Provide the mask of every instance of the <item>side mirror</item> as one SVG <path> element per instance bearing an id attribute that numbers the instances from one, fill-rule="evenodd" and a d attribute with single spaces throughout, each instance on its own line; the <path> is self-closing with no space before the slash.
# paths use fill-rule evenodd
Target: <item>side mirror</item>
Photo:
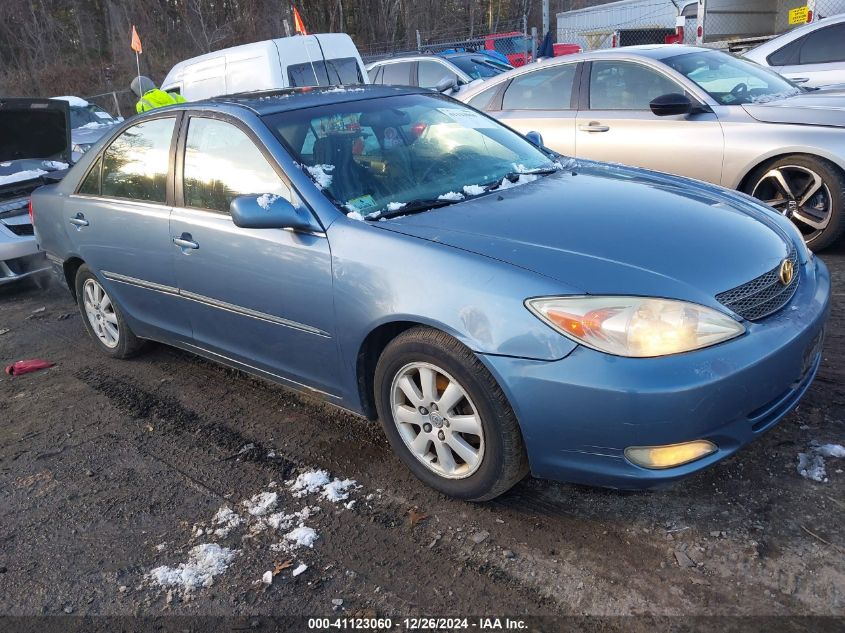
<path id="1" fill-rule="evenodd" d="M 536 131 L 530 131 L 525 134 L 525 138 L 533 144 L 539 148 L 543 148 L 544 146 L 542 135 Z"/>
<path id="2" fill-rule="evenodd" d="M 658 116 L 665 116 L 689 114 L 693 111 L 693 104 L 689 97 L 685 95 L 676 93 L 671 93 L 657 97 L 650 102 L 650 108 L 653 113 Z"/>
<path id="3" fill-rule="evenodd" d="M 256 229 L 269 228 L 311 230 L 315 229 L 306 212 L 296 209 L 288 200 L 273 194 L 263 194 L 261 195 L 248 195 L 236 197 L 230 204 L 230 213 L 234 224 L 239 227 Z"/>
<path id="4" fill-rule="evenodd" d="M 444 93 L 448 91 L 454 91 L 457 87 L 457 80 L 456 76 L 444 76 L 435 86 L 434 88 L 437 92 Z"/>

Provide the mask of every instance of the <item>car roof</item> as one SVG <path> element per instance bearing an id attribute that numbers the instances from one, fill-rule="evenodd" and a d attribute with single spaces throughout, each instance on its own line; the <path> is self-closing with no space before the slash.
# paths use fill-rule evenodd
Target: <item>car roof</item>
<path id="1" fill-rule="evenodd" d="M 418 88 L 362 84 L 351 86 L 309 87 L 291 88 L 266 92 L 246 93 L 216 97 L 206 100 L 180 104 L 183 109 L 206 105 L 233 105 L 246 108 L 261 116 L 283 112 L 331 104 L 411 94 L 430 94 L 430 90 Z"/>

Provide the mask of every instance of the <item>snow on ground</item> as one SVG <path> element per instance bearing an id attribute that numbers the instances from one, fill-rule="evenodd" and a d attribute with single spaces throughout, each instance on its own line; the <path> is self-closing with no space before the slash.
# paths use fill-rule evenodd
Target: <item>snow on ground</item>
<path id="1" fill-rule="evenodd" d="M 826 467 L 825 457 L 841 458 L 845 458 L 845 446 L 837 444 L 829 444 L 821 445 L 814 440 L 810 443 L 809 450 L 798 454 L 797 472 L 803 477 L 818 482 L 828 482 Z"/>
<path id="2" fill-rule="evenodd" d="M 300 563 L 292 572 L 292 576 L 295 577 L 301 574 L 308 569 L 307 565 L 303 563 Z"/>
<path id="3" fill-rule="evenodd" d="M 0 186 L 17 182 L 25 181 L 37 178 L 47 173 L 47 171 L 37 169 L 35 170 L 24 170 L 0 177 Z"/>
<path id="4" fill-rule="evenodd" d="M 334 479 L 323 487 L 321 494 L 322 496 L 335 503 L 348 499 L 349 495 L 348 490 L 356 485 L 356 481 L 349 479 L 342 480 Z"/>
<path id="5" fill-rule="evenodd" d="M 57 96 L 50 99 L 56 100 L 60 100 L 68 102 L 70 106 L 75 107 L 86 107 L 90 105 L 87 101 L 79 97 L 75 96 Z"/>
<path id="6" fill-rule="evenodd" d="M 152 570 L 149 574 L 153 581 L 164 587 L 176 586 L 188 591 L 202 587 L 210 587 L 213 583 L 213 578 L 226 570 L 234 558 L 237 552 L 213 543 L 205 543 L 191 549 L 188 562 L 181 563 L 176 567 L 161 566 Z"/>
<path id="7" fill-rule="evenodd" d="M 225 538 L 233 528 L 237 527 L 243 522 L 242 518 L 229 508 L 224 506 L 219 509 L 212 520 L 213 524 L 220 527 L 214 529 L 213 533 L 220 538 Z"/>
<path id="8" fill-rule="evenodd" d="M 317 185 L 320 189 L 324 189 L 330 186 L 332 181 L 332 175 L 329 173 L 334 170 L 335 165 L 319 164 L 317 165 L 309 166 L 305 166 L 305 168 L 314 180 Z"/>
<path id="9" fill-rule="evenodd" d="M 319 537 L 316 531 L 312 528 L 302 525 L 285 534 L 284 538 L 289 542 L 292 549 L 303 546 L 313 548 L 313 544 Z"/>
<path id="10" fill-rule="evenodd" d="M 269 210 L 272 204 L 278 200 L 281 196 L 275 194 L 269 193 L 264 193 L 257 198 L 257 202 L 260 207 L 265 210 Z"/>
<path id="11" fill-rule="evenodd" d="M 248 500 L 244 500 L 242 503 L 250 514 L 254 516 L 262 516 L 271 510 L 276 506 L 278 495 L 276 492 L 263 492 L 254 496 Z"/>
<path id="12" fill-rule="evenodd" d="M 315 493 L 330 481 L 328 472 L 324 470 L 311 470 L 299 474 L 296 479 L 289 483 L 289 489 L 294 492 L 294 496 L 298 498 L 311 493 Z"/>

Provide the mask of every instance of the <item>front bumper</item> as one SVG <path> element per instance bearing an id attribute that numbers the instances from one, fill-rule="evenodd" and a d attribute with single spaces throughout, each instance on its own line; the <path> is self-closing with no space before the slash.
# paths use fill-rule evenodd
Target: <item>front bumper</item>
<path id="1" fill-rule="evenodd" d="M 660 358 L 643 359 L 615 357 L 580 346 L 562 361 L 546 362 L 498 356 L 479 356 L 501 384 L 519 420 L 533 475 L 537 477 L 623 489 L 654 488 L 698 471 L 736 452 L 789 413 L 808 389 L 820 364 L 822 335 L 829 308 L 830 280 L 826 267 L 817 258 L 802 267 L 802 280 L 792 300 L 778 312 L 757 322 L 746 323 L 747 333 L 738 338 L 703 350 Z M 622 455 L 625 447 L 674 444 L 699 439 L 711 440 L 719 449 L 705 458 L 677 467 L 660 470 L 647 469 L 632 464 Z"/>

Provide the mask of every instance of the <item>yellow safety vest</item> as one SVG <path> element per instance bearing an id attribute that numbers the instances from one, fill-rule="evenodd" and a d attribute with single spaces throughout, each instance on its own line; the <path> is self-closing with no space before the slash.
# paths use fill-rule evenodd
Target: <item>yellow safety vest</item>
<path id="1" fill-rule="evenodd" d="M 140 113 L 157 108 L 178 103 L 183 103 L 187 100 L 178 93 L 169 93 L 157 88 L 156 88 L 145 93 L 136 104 L 136 113 Z"/>

